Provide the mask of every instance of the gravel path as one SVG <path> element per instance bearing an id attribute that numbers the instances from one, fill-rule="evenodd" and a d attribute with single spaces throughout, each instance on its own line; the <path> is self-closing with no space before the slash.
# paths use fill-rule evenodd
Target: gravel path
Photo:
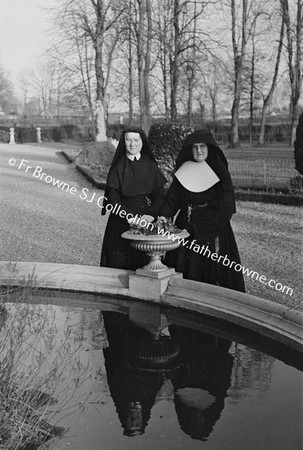
<path id="1" fill-rule="evenodd" d="M 0 144 L 0 203 L 1 207 L 0 226 L 1 231 L 0 260 L 25 261 L 31 261 L 99 265 L 102 240 L 106 219 L 100 215 L 100 209 L 97 204 L 97 200 L 103 195 L 103 191 L 94 188 L 73 166 L 69 165 L 58 149 L 24 145 L 16 145 Z M 69 191 L 67 185 L 59 187 L 52 185 L 57 179 L 69 185 Z M 86 201 L 82 192 L 83 187 L 87 196 Z M 22 158 L 27 161 L 21 165 Z M 42 168 L 39 178 L 39 167 Z M 89 202 L 94 194 L 93 202 Z M 46 173 L 41 180 L 42 173 Z"/>

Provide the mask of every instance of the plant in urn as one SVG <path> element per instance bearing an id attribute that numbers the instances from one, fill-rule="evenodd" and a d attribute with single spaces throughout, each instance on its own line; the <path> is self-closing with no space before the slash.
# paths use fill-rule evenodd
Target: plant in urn
<path id="1" fill-rule="evenodd" d="M 150 259 L 149 263 L 142 269 L 159 272 L 169 269 L 162 263 L 161 258 L 168 251 L 178 248 L 182 244 L 182 239 L 188 237 L 189 233 L 185 230 L 180 230 L 174 227 L 170 218 L 159 217 L 155 223 L 150 222 L 146 226 L 142 227 L 140 224 L 140 219 L 130 222 L 130 230 L 123 233 L 122 237 L 130 240 L 130 243 L 135 249 L 146 252 Z"/>

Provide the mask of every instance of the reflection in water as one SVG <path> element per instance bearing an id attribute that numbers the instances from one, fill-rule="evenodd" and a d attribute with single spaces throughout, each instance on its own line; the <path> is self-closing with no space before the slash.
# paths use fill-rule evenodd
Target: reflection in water
<path id="1" fill-rule="evenodd" d="M 103 318 L 109 344 L 108 348 L 104 350 L 105 365 L 107 374 L 107 379 L 111 395 L 114 401 L 121 424 L 124 430 L 124 434 L 128 436 L 133 436 L 144 433 L 147 424 L 150 417 L 150 413 L 155 401 L 155 398 L 162 384 L 163 380 L 161 372 L 143 372 L 130 367 L 127 358 L 130 354 L 134 344 L 142 339 L 149 340 L 149 335 L 148 331 L 132 323 L 124 316 L 118 313 L 104 312 Z"/>
<path id="2" fill-rule="evenodd" d="M 104 312 L 103 317 L 109 345 L 104 351 L 108 383 L 125 436 L 133 436 L 143 434 L 147 426 L 156 397 L 162 386 L 165 379 L 170 379 L 174 388 L 174 397 L 176 412 L 181 429 L 192 438 L 206 440 L 212 431 L 215 423 L 219 418 L 224 405 L 224 398 L 230 385 L 232 362 L 233 358 L 228 353 L 231 342 L 223 339 L 218 339 L 201 332 L 187 329 L 174 325 L 169 326 L 170 337 L 161 335 L 160 319 L 158 328 L 153 321 L 142 320 L 143 328 L 129 321 L 127 317 L 117 313 Z M 163 327 L 167 324 L 159 315 Z M 158 334 L 154 333 L 157 328 Z"/>
<path id="3" fill-rule="evenodd" d="M 244 398 L 251 393 L 252 389 L 258 391 L 265 393 L 270 387 L 272 379 L 272 373 L 275 359 L 256 350 L 241 346 L 237 346 L 234 357 L 232 384 L 229 394 L 230 398 L 237 399 Z"/>
<path id="4" fill-rule="evenodd" d="M 0 419 L 0 439 L 7 449 L 14 448 L 30 448 L 35 449 L 52 435 L 62 434 L 63 430 L 59 427 L 61 418 L 74 412 L 90 400 L 85 384 L 88 371 L 93 365 L 89 360 L 86 350 L 90 347 L 102 346 L 107 345 L 106 335 L 100 323 L 100 317 L 89 313 L 81 308 L 76 309 L 64 308 L 48 305 L 7 304 L 5 308 L 5 315 L 0 315 L 0 379 L 2 392 L 1 396 Z M 76 393 L 77 400 L 73 400 Z"/>
<path id="5" fill-rule="evenodd" d="M 109 299 L 103 301 L 103 313 L 74 307 L 7 305 L 8 316 L 0 329 L 2 373 L 10 373 L 10 378 L 19 386 L 55 401 L 48 402 L 48 411 L 45 415 L 46 420 L 65 429 L 65 436 L 60 439 L 59 449 L 98 450 L 101 446 L 107 449 L 157 448 L 157 450 L 188 449 L 195 450 L 201 448 L 201 441 L 206 441 L 209 450 L 241 448 L 250 449 L 281 449 L 298 447 L 300 415 L 298 396 L 301 372 L 245 345 L 232 343 L 236 336 L 227 333 L 220 322 L 214 332 L 214 323 L 199 316 L 138 302 Z M 2 371 L 12 353 L 17 369 L 14 373 Z M 247 436 L 261 440 L 263 447 L 247 441 Z"/>
<path id="6" fill-rule="evenodd" d="M 186 363 L 183 369 L 177 373 L 173 375 L 172 380 L 175 391 L 175 405 L 179 423 L 182 430 L 194 439 L 205 440 L 210 436 L 215 424 L 220 417 L 224 406 L 224 399 L 231 382 L 231 373 L 233 361 L 233 357 L 228 353 L 231 343 L 230 341 L 222 339 L 217 339 L 210 335 L 195 330 L 191 330 L 174 327 L 172 334 L 180 343 L 186 356 Z"/>

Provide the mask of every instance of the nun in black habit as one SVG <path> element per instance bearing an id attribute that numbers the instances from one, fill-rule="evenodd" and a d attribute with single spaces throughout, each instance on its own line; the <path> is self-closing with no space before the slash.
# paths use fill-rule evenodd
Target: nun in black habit
<path id="1" fill-rule="evenodd" d="M 210 132 L 199 130 L 187 136 L 176 161 L 176 170 L 173 181 L 167 193 L 161 215 L 167 217 L 174 217 L 179 210 L 175 225 L 181 229 L 186 228 L 190 233 L 190 237 L 186 246 L 182 245 L 177 250 L 167 253 L 166 263 L 178 271 L 183 273 L 184 278 L 221 286 L 244 292 L 245 290 L 238 249 L 230 223 L 230 219 L 235 212 L 234 192 L 226 158 Z"/>
<path id="2" fill-rule="evenodd" d="M 158 214 L 163 202 L 165 179 L 157 165 L 146 136 L 141 128 L 128 128 L 122 132 L 111 166 L 107 179 L 103 205 L 101 214 L 110 213 L 104 236 L 101 257 L 100 266 L 134 270 L 141 267 L 148 262 L 145 254 L 132 248 L 126 239 L 121 238 L 121 234 L 129 229 L 128 219 L 141 217 L 141 221 L 151 222 Z"/>

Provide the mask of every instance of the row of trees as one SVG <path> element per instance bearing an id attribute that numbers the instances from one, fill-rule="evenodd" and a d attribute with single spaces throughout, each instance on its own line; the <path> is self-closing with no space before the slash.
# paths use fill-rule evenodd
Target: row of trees
<path id="1" fill-rule="evenodd" d="M 0 113 L 9 113 L 13 107 L 17 104 L 18 101 L 14 93 L 14 88 L 11 82 L 7 73 L 6 72 L 1 60 L 0 61 Z"/>
<path id="2" fill-rule="evenodd" d="M 206 108 L 210 111 L 211 118 L 216 120 L 218 109 L 230 110 L 231 114 L 232 145 L 239 146 L 239 117 L 244 113 L 249 115 L 251 128 L 255 120 L 256 108 L 261 112 L 261 124 L 260 143 L 264 143 L 264 132 L 267 115 L 272 103 L 285 104 L 285 96 L 289 107 L 293 143 L 298 117 L 302 78 L 302 0 L 170 0 L 59 0 L 59 5 L 55 11 L 47 11 L 53 15 L 55 33 L 52 47 L 46 54 L 45 63 L 40 65 L 40 73 L 28 73 L 20 80 L 23 86 L 24 104 L 26 104 L 29 84 L 41 93 L 42 108 L 45 112 L 52 107 L 59 113 L 60 105 L 64 104 L 88 110 L 95 127 L 95 136 L 97 141 L 105 140 L 105 116 L 109 109 L 128 109 L 130 124 L 134 119 L 135 110 L 139 110 L 141 125 L 147 132 L 150 126 L 152 113 L 164 115 L 167 121 L 177 122 L 178 113 L 185 114 L 189 125 L 193 123 L 194 112 L 201 111 L 201 119 Z"/>

